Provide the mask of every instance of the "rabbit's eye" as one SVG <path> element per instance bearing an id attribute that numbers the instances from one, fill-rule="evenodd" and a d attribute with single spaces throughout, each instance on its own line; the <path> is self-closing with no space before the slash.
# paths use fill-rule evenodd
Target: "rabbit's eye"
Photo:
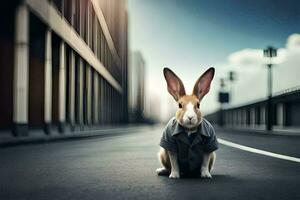
<path id="1" fill-rule="evenodd" d="M 197 103 L 197 108 L 200 108 L 200 103 Z"/>
<path id="2" fill-rule="evenodd" d="M 179 104 L 179 108 L 182 108 L 182 104 L 180 102 Z"/>

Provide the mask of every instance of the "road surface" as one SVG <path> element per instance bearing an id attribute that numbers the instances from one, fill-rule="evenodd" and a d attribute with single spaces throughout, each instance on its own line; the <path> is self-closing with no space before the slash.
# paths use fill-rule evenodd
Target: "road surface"
<path id="1" fill-rule="evenodd" d="M 183 199 L 274 199 L 300 199 L 300 163 L 284 160 L 250 152 L 220 144 L 220 148 L 217 152 L 217 161 L 213 173 L 213 179 L 209 180 L 199 179 L 186 179 L 174 180 L 167 177 L 156 176 L 155 169 L 160 167 L 156 156 L 159 141 L 163 127 L 150 128 L 146 127 L 137 132 L 125 133 L 118 135 L 77 140 L 69 140 L 56 142 L 9 147 L 0 149 L 0 199 L 21 199 L 49 199 L 53 200 L 66 199 L 103 199 L 107 200 L 130 199 L 166 199 L 170 200 Z M 218 137 L 235 143 L 289 156 L 300 157 L 300 137 L 271 136 L 247 133 L 227 133 L 219 129 L 217 133 Z"/>

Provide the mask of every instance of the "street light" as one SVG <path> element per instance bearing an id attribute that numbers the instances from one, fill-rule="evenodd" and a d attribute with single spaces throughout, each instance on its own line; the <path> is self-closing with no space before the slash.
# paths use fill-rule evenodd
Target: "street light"
<path id="1" fill-rule="evenodd" d="M 225 93 L 226 83 L 224 78 L 221 78 L 220 81 L 220 88 L 218 100 L 220 104 L 219 118 L 218 120 L 219 122 L 217 123 L 221 126 L 225 125 L 224 124 L 224 121 L 223 106 L 224 103 L 228 103 L 229 101 L 229 94 L 230 93 L 226 92 Z"/>
<path id="2" fill-rule="evenodd" d="M 225 87 L 225 80 L 226 79 L 222 78 L 220 80 L 220 85 L 221 89 L 224 89 Z"/>
<path id="3" fill-rule="evenodd" d="M 233 71 L 229 71 L 228 78 L 228 79 L 230 83 L 230 97 L 232 101 L 233 95 L 233 84 L 236 80 L 236 73 Z"/>
<path id="4" fill-rule="evenodd" d="M 265 49 L 264 48 L 263 54 L 264 52 L 264 57 L 266 57 L 270 58 L 270 61 L 268 65 L 267 63 L 268 71 L 268 93 L 267 110 L 267 129 L 268 131 L 272 130 L 272 110 L 271 106 L 272 94 L 272 63 L 271 61 L 272 57 L 276 57 L 277 55 L 277 49 L 274 48 L 270 46 Z"/>
<path id="5" fill-rule="evenodd" d="M 233 71 L 229 71 L 229 80 L 230 82 L 234 82 L 236 79 L 236 73 Z"/>

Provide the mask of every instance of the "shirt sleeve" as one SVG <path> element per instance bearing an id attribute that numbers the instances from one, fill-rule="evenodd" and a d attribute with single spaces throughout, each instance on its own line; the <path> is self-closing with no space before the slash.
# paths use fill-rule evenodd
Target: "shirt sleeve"
<path id="1" fill-rule="evenodd" d="M 215 132 L 213 127 L 210 124 L 210 131 L 209 129 L 210 135 L 210 136 L 205 146 L 204 151 L 205 152 L 210 153 L 218 149 L 219 147 L 219 146 Z"/>
<path id="2" fill-rule="evenodd" d="M 177 152 L 177 144 L 175 138 L 172 137 L 172 126 L 173 120 L 170 120 L 170 121 L 164 130 L 163 134 L 161 138 L 160 143 L 159 145 L 165 149 L 169 151 L 176 152 Z"/>

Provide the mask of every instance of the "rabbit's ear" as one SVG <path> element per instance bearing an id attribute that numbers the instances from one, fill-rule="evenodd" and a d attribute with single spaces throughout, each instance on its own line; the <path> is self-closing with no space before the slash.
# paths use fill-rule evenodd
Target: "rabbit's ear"
<path id="1" fill-rule="evenodd" d="M 176 101 L 178 101 L 180 97 L 184 96 L 186 94 L 184 86 L 182 82 L 174 72 L 167 68 L 164 68 L 163 70 L 164 76 L 166 80 L 168 89 L 168 92 L 173 96 Z"/>
<path id="2" fill-rule="evenodd" d="M 193 93 L 193 94 L 197 96 L 200 101 L 209 91 L 211 82 L 214 76 L 215 70 L 214 68 L 209 68 L 207 71 L 202 74 L 196 82 L 194 86 Z"/>

